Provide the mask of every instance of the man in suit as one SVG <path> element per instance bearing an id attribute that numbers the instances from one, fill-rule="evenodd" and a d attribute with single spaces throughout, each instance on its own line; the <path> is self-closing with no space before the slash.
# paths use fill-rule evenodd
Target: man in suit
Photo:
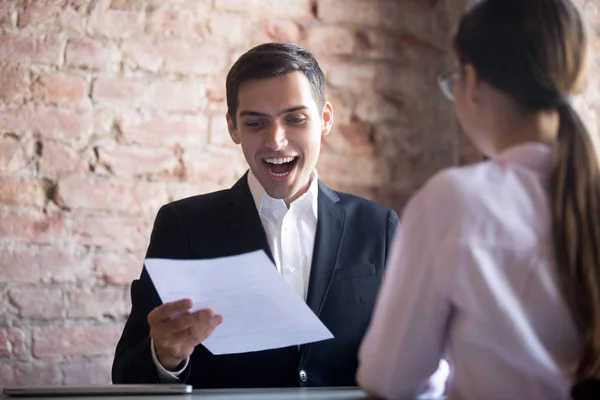
<path id="1" fill-rule="evenodd" d="M 185 382 L 199 388 L 326 386 L 355 386 L 358 347 L 369 323 L 398 218 L 394 211 L 361 198 L 333 191 L 319 180 L 315 167 L 321 147 L 321 139 L 330 132 L 333 121 L 333 107 L 326 99 L 324 76 L 318 64 L 309 52 L 294 44 L 271 43 L 255 47 L 240 58 L 229 72 L 226 82 L 229 132 L 235 144 L 240 144 L 250 169 L 231 189 L 184 199 L 163 206 L 157 214 L 147 253 L 148 258 L 205 259 L 235 255 L 260 249 L 267 253 L 291 289 L 301 297 L 334 335 L 334 339 L 304 345 L 234 355 L 213 355 L 201 344 L 223 320 L 210 309 L 188 313 L 192 305 L 189 299 L 163 305 L 145 269 L 131 287 L 132 310 L 116 350 L 112 374 L 114 383 Z"/>

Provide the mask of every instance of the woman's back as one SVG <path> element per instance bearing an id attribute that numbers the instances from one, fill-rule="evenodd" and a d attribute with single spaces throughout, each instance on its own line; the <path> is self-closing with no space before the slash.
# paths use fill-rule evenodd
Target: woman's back
<path id="1" fill-rule="evenodd" d="M 449 399 L 569 399 L 571 385 L 600 378 L 600 152 L 569 99 L 581 91 L 585 83 L 589 44 L 583 20 L 572 0 L 481 0 L 463 15 L 453 41 L 458 67 L 439 77 L 440 87 L 448 99 L 453 101 L 458 120 L 473 144 L 493 161 L 469 167 L 451 169 L 438 174 L 406 206 L 372 321 L 360 350 L 359 383 L 369 392 L 388 398 L 403 398 L 428 390 L 429 379 L 441 357 L 448 355 L 453 363 L 448 389 Z"/>
<path id="2" fill-rule="evenodd" d="M 448 346 L 453 369 L 448 385 L 449 399 L 568 399 L 574 371 L 580 358 L 579 336 L 563 299 L 556 274 L 551 231 L 551 217 L 547 184 L 551 160 L 551 148 L 542 144 L 526 144 L 505 151 L 492 161 L 449 171 L 433 182 L 421 194 L 431 198 L 448 199 L 443 213 L 451 218 L 438 218 L 448 238 L 454 245 L 442 246 L 443 255 L 452 271 L 448 297 L 453 309 L 448 335 Z"/>

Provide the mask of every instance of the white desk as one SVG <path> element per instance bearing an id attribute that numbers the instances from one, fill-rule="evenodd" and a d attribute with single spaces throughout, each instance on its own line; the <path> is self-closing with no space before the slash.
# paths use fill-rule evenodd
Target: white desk
<path id="1" fill-rule="evenodd" d="M 81 397 L 77 396 L 67 397 L 11 397 L 1 396 L 0 399 L 5 400 L 31 400 L 35 399 L 40 400 L 44 399 L 61 400 L 113 400 L 117 399 L 124 400 L 236 400 L 362 400 L 371 399 L 364 392 L 356 388 L 285 388 L 281 389 L 226 389 L 196 390 L 190 395 L 131 396 L 99 396 Z M 437 398 L 437 400 L 443 400 L 443 398 Z"/>

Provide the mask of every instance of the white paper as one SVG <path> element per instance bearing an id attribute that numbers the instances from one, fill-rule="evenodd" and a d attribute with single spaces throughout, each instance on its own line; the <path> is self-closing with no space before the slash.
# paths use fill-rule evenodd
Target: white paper
<path id="1" fill-rule="evenodd" d="M 333 336 L 303 300 L 297 296 L 281 276 L 264 251 L 260 250 L 240 255 L 206 260 L 189 260 L 145 259 L 145 266 L 163 303 L 171 302 L 187 298 L 193 301 L 192 311 L 209 308 L 223 317 L 223 321 L 202 344 L 215 355 L 251 352 L 309 343 L 333 338 Z"/>

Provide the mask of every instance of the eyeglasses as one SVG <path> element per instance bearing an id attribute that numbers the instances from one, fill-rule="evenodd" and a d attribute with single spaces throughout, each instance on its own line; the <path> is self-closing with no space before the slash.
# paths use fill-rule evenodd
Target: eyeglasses
<path id="1" fill-rule="evenodd" d="M 454 93 L 456 85 L 460 79 L 460 73 L 456 71 L 452 71 L 442 75 L 438 76 L 438 84 L 441 91 L 448 100 L 452 101 L 456 100 L 455 99 Z"/>

